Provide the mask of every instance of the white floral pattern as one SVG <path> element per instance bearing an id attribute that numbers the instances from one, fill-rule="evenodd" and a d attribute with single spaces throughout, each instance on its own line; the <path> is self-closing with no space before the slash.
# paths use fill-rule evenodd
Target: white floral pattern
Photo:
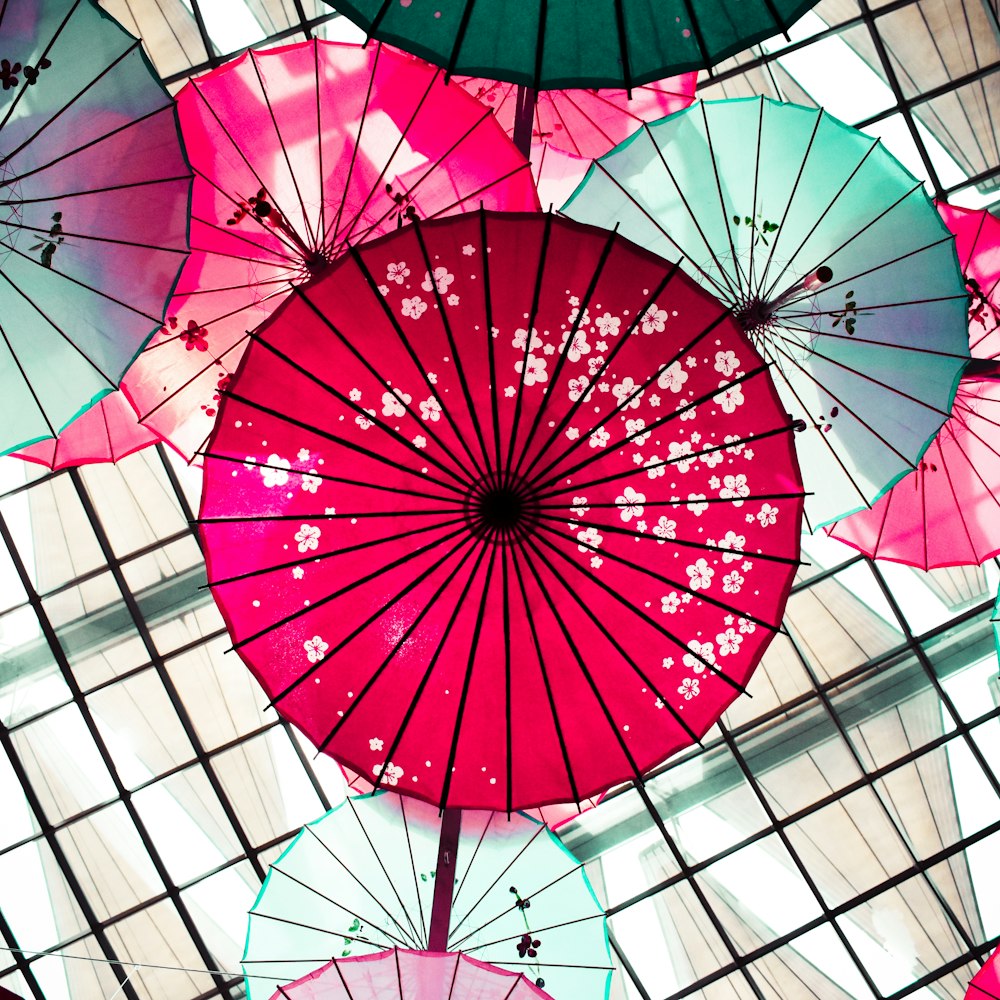
<path id="1" fill-rule="evenodd" d="M 298 552 L 304 553 L 318 548 L 319 539 L 321 535 L 321 529 L 303 522 L 294 536 L 294 540 L 298 543 Z"/>
<path id="2" fill-rule="evenodd" d="M 418 320 L 428 308 L 427 303 L 419 296 L 416 295 L 408 298 L 403 298 L 401 311 L 403 316 Z"/>
<path id="3" fill-rule="evenodd" d="M 425 272 L 425 276 L 421 284 L 421 288 L 427 292 L 436 291 L 442 294 L 446 293 L 449 287 L 454 280 L 454 275 L 450 273 L 446 267 L 440 266 L 434 268 L 433 277 L 430 272 Z"/>
<path id="4" fill-rule="evenodd" d="M 318 635 L 315 635 L 311 638 L 303 642 L 303 646 L 309 663 L 314 664 L 322 660 L 329 649 L 329 645 Z"/>
<path id="5" fill-rule="evenodd" d="M 291 464 L 288 460 L 283 459 L 277 453 L 271 453 L 266 460 L 266 465 L 260 465 L 260 471 L 264 487 L 271 488 L 283 486 L 288 483 Z"/>
<path id="6" fill-rule="evenodd" d="M 622 495 L 618 496 L 615 501 L 620 510 L 621 520 L 626 523 L 635 518 L 639 517 L 643 514 L 646 498 L 644 494 L 636 491 L 632 486 L 626 486 Z"/>
<path id="7" fill-rule="evenodd" d="M 412 396 L 403 392 L 400 389 L 396 388 L 382 394 L 382 415 L 389 417 L 403 417 L 406 412 L 405 408 L 412 400 Z"/>
<path id="8" fill-rule="evenodd" d="M 406 263 L 402 262 L 389 263 L 387 268 L 386 281 L 402 285 L 411 272 Z"/>
<path id="9" fill-rule="evenodd" d="M 384 784 L 395 787 L 404 775 L 404 769 L 390 761 L 383 764 L 377 764 L 372 767 L 372 773 L 377 777 L 381 775 L 381 779 Z"/>

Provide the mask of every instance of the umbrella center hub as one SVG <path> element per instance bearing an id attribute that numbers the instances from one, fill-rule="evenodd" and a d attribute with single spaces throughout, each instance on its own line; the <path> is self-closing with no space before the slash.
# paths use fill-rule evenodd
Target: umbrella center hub
<path id="1" fill-rule="evenodd" d="M 515 540 L 526 537 L 533 529 L 538 513 L 538 504 L 534 489 L 525 481 L 516 476 L 499 480 L 493 479 L 477 483 L 470 492 L 466 506 L 466 516 L 475 535 L 496 541 L 503 540 Z"/>

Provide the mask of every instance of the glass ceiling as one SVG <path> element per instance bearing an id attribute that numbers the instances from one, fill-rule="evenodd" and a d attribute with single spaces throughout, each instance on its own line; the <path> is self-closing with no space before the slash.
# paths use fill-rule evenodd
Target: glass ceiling
<path id="1" fill-rule="evenodd" d="M 784 624 L 749 689 L 700 745 L 672 760 L 641 788 L 624 787 L 560 831 L 566 845 L 584 861 L 609 915 L 615 964 L 614 1000 L 962 999 L 970 977 L 1000 935 L 1000 682 L 989 617 L 1000 574 L 997 565 L 924 574 L 867 560 L 827 538 L 811 538 Z M 39 1000 L 241 998 L 239 966 L 248 912 L 267 869 L 298 829 L 344 797 L 341 772 L 264 707 L 267 700 L 229 646 L 209 593 L 192 522 L 201 475 L 155 448 L 119 463 L 54 474 L 5 458 L 0 467 L 0 986 Z M 824 0 L 789 33 L 702 74 L 700 97 L 715 98 L 763 94 L 825 108 L 882 139 L 936 197 L 977 208 L 1000 202 L 1000 23 L 995 0 Z M 358 37 L 322 0 L 102 0 L 102 6 L 144 39 L 155 66 L 172 90 L 248 45 L 278 44 L 310 37 Z"/>

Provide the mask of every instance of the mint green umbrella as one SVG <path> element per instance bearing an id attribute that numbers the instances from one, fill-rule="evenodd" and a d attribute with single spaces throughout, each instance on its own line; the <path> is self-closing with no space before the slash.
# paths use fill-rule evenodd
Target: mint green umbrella
<path id="1" fill-rule="evenodd" d="M 0 5 L 0 333 L 0 453 L 58 434 L 74 417 L 116 387 L 131 360 L 162 321 L 164 306 L 186 255 L 190 171 L 181 146 L 173 100 L 158 81 L 138 42 L 90 0 L 24 0 Z"/>
<path id="2" fill-rule="evenodd" d="M 611 229 L 681 265 L 734 310 L 772 370 L 781 399 L 797 424 L 798 455 L 807 492 L 806 517 L 811 530 L 870 504 L 914 466 L 949 414 L 958 379 L 968 358 L 967 295 L 952 238 L 922 187 L 877 141 L 819 110 L 757 98 L 702 103 L 641 129 L 594 164 L 562 211 L 572 218 Z"/>
<path id="3" fill-rule="evenodd" d="M 330 0 L 331 4 L 373 36 L 396 45 L 453 73 L 519 83 L 534 89 L 620 87 L 628 88 L 687 71 L 707 68 L 761 40 L 783 32 L 814 5 L 816 0 L 543 0 L 452 0 Z"/>

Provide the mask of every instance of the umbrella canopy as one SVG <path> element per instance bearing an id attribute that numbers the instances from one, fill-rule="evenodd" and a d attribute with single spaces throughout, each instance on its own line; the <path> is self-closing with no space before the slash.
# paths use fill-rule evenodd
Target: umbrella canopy
<path id="1" fill-rule="evenodd" d="M 278 984 L 308 973 L 333 957 L 366 955 L 394 947 L 428 949 L 442 868 L 439 848 L 443 821 L 436 807 L 386 792 L 350 799 L 305 827 L 271 868 L 251 912 L 244 960 L 249 1000 L 271 996 Z M 446 946 L 431 950 L 459 952 L 525 976 L 559 1000 L 605 1000 L 610 982 L 611 961 L 603 911 L 581 865 L 546 827 L 523 815 L 463 810 L 452 840 L 453 889 L 447 900 Z"/>
<path id="2" fill-rule="evenodd" d="M 293 983 L 280 987 L 270 1000 L 461 1000 L 467 998 L 478 1000 L 546 1000 L 547 994 L 520 974 L 496 968 L 462 954 L 446 954 L 395 948 L 391 951 L 333 961 Z"/>
<path id="3" fill-rule="evenodd" d="M 971 980 L 965 1000 L 1000 1000 L 1000 949 L 997 949 L 987 960 L 982 968 Z"/>
<path id="4" fill-rule="evenodd" d="M 765 368 L 726 309 L 678 270 L 613 234 L 540 214 L 483 213 L 409 227 L 353 254 L 322 279 L 300 288 L 268 326 L 259 329 L 226 398 L 206 460 L 201 525 L 212 587 L 238 650 L 278 708 L 320 748 L 354 770 L 440 805 L 508 809 L 582 800 L 639 775 L 703 734 L 743 688 L 778 625 L 797 561 L 801 499 L 789 423 Z"/>
<path id="5" fill-rule="evenodd" d="M 539 92 L 534 101 L 531 143 L 544 143 L 558 150 L 589 159 L 600 156 L 625 139 L 644 122 L 653 121 L 688 107 L 694 101 L 697 73 L 687 73 L 628 91 L 620 90 L 552 90 Z M 456 81 L 475 97 L 492 109 L 509 136 L 514 136 L 518 107 L 518 88 L 514 84 L 471 77 L 456 77 Z"/>
<path id="6" fill-rule="evenodd" d="M 55 438 L 48 438 L 25 447 L 14 453 L 14 457 L 46 466 L 53 470 L 95 463 L 117 462 L 131 454 L 160 441 L 159 436 L 138 422 L 136 414 L 121 392 L 114 392 L 106 396 L 76 419 Z"/>
<path id="7" fill-rule="evenodd" d="M 631 88 L 683 72 L 708 68 L 762 40 L 783 32 L 814 5 L 817 0 L 744 0 L 735 6 L 728 0 L 565 0 L 529 0 L 514 5 L 500 0 L 476 0 L 450 4 L 413 0 L 327 0 L 373 37 L 388 41 L 454 73 L 514 82 L 540 90 L 576 87 L 608 87 Z"/>
<path id="8" fill-rule="evenodd" d="M 129 371 L 122 386 L 145 423 L 189 457 L 202 447 L 214 422 L 220 394 L 246 346 L 246 332 L 267 317 L 295 284 L 310 279 L 350 245 L 392 230 L 412 220 L 433 218 L 481 207 L 529 211 L 538 207 L 529 167 L 488 111 L 457 87 L 445 85 L 442 72 L 382 46 L 373 47 L 312 41 L 261 52 L 252 52 L 188 84 L 177 96 L 181 125 L 196 176 L 193 195 L 192 256 L 184 270 L 161 331 Z"/>
<path id="9" fill-rule="evenodd" d="M 970 298 L 968 310 L 968 339 L 973 360 L 961 378 L 949 418 L 921 460 L 916 471 L 899 482 L 869 510 L 862 510 L 828 528 L 828 533 L 872 557 L 896 561 L 922 569 L 979 564 L 1000 552 L 1000 322 L 1000 222 L 987 212 L 966 210 L 942 204 L 937 208 L 951 231 L 956 234 L 956 244 Z"/>
<path id="10" fill-rule="evenodd" d="M 868 505 L 914 467 L 950 412 L 957 381 L 968 358 L 967 297 L 952 238 L 918 182 L 874 139 L 846 126 L 823 111 L 761 99 L 704 102 L 641 130 L 598 162 L 562 211 L 580 220 L 612 228 L 681 265 L 732 306 L 773 372 L 781 399 L 798 423 L 798 453 L 807 490 L 806 517 L 811 530 Z"/>
<path id="11" fill-rule="evenodd" d="M 0 6 L 2 52 L 0 116 L 3 143 L 0 164 L 0 364 L 0 453 L 57 433 L 79 413 L 116 388 L 125 369 L 162 320 L 164 306 L 186 255 L 190 172 L 181 147 L 173 99 L 158 82 L 137 41 L 88 0 L 39 0 Z"/>

